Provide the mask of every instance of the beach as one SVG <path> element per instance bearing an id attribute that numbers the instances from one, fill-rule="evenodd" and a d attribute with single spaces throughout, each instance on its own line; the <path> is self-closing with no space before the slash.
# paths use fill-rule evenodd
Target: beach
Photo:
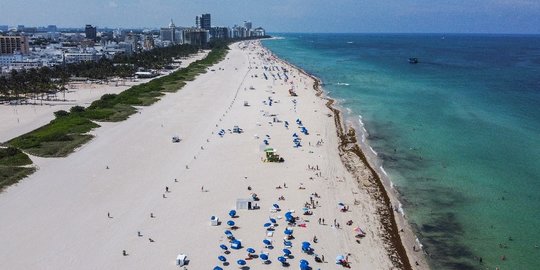
<path id="1" fill-rule="evenodd" d="M 45 100 L 28 100 L 28 104 L 20 105 L 10 105 L 6 104 L 0 105 L 0 142 L 4 142 L 31 131 L 44 125 L 54 119 L 54 112 L 61 110 L 69 111 L 72 106 L 89 106 L 93 101 L 98 99 L 105 94 L 118 94 L 128 89 L 133 86 L 150 81 L 152 79 L 140 79 L 118 79 L 114 81 L 105 82 L 87 81 L 75 81 L 68 84 L 66 93 L 61 92 L 57 93 L 55 99 Z M 191 63 L 197 60 L 204 58 L 208 52 L 206 51 L 183 59 L 179 68 L 187 67 Z"/>
<path id="2" fill-rule="evenodd" d="M 65 158 L 32 158 L 40 170 L 0 194 L 0 213 L 2 217 L 0 259 L 6 269 L 176 269 L 175 260 L 178 254 L 186 254 L 189 261 L 187 269 L 211 269 L 218 264 L 226 269 L 237 269 L 237 260 L 245 260 L 249 269 L 283 269 L 278 257 L 283 255 L 285 228 L 292 229 L 292 257 L 287 260 L 294 269 L 303 258 L 314 269 L 341 269 L 334 259 L 342 255 L 353 269 L 408 269 L 408 260 L 414 269 L 428 269 L 420 252 L 410 252 L 415 239 L 406 221 L 400 220 L 397 228 L 387 228 L 381 223 L 380 208 L 384 200 L 374 200 L 373 185 L 377 178 L 366 164 L 354 157 L 338 135 L 346 133 L 338 112 L 329 104 L 316 79 L 276 58 L 256 41 L 233 44 L 226 58 L 177 92 L 168 94 L 152 106 L 138 108 L 139 112 L 123 122 L 99 123 L 101 127 L 92 131 L 96 138 Z M 409 259 L 395 258 L 395 247 L 384 234 L 389 230 L 403 228 Z M 237 209 L 237 199 L 251 199 L 254 192 L 260 200 L 252 202 L 260 209 Z M 25 120 L 28 131 L 47 121 L 44 113 Z M 233 251 L 224 230 L 230 230 L 236 239 L 241 241 L 243 248 Z M 271 147 L 285 162 L 269 162 L 264 152 Z M 247 248 L 253 248 L 257 255 L 268 254 L 270 263 L 266 264 L 259 258 L 248 258 Z M 216 227 L 210 224 L 210 216 L 218 216 L 222 223 Z M 285 221 L 287 212 L 296 217 L 294 227 Z M 302 242 L 309 242 L 313 250 L 302 252 Z M 230 265 L 224 266 L 217 256 L 224 256 Z M 316 262 L 314 254 L 325 257 L 323 263 Z M 226 245 L 231 253 L 225 254 L 219 245 Z M 228 215 L 231 209 L 237 210 L 234 218 Z M 181 140 L 175 143 L 170 140 L 177 135 Z M 234 226 L 226 224 L 234 220 Z"/>

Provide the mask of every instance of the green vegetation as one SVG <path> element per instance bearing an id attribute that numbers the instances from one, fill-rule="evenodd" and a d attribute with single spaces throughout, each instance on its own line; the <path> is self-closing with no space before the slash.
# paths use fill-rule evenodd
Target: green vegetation
<path id="1" fill-rule="evenodd" d="M 4 147 L 0 148 L 0 166 L 21 166 L 28 165 L 32 164 L 32 162 L 28 156 L 18 149 L 13 147 Z"/>
<path id="2" fill-rule="evenodd" d="M 18 149 L 13 147 L 2 147 L 0 150 L 0 191 L 5 187 L 18 182 L 21 179 L 34 172 L 36 168 L 30 167 L 25 167 L 23 166 L 32 164 L 32 162 L 28 156 Z"/>
<path id="3" fill-rule="evenodd" d="M 15 138 L 8 142 L 9 145 L 16 147 L 36 156 L 47 157 L 61 157 L 66 156 L 79 146 L 90 140 L 93 136 L 84 134 L 99 126 L 85 117 L 83 117 L 83 113 L 68 113 L 64 111 L 55 112 L 56 118 L 46 125 L 21 136 Z"/>
<path id="4" fill-rule="evenodd" d="M 216 42 L 211 44 L 212 51 L 203 59 L 192 63 L 188 67 L 174 72 L 168 75 L 140 85 L 134 86 L 119 94 L 107 94 L 95 101 L 87 108 L 76 106 L 72 107 L 69 112 L 61 110 L 54 113 L 55 119 L 46 125 L 13 139 L 7 143 L 8 148 L 0 148 L 0 190 L 35 172 L 35 167 L 29 167 L 31 160 L 21 149 L 33 155 L 44 157 L 65 157 L 94 137 L 87 132 L 100 126 L 92 121 L 123 121 L 138 110 L 133 106 L 147 106 L 152 104 L 167 92 L 175 92 L 182 88 L 188 81 L 194 80 L 197 75 L 206 72 L 207 68 L 220 61 L 226 56 L 229 42 Z M 0 91 L 5 95 L 21 94 L 20 90 L 32 84 L 23 81 L 26 75 L 14 74 L 16 79 L 12 76 L 10 80 L 0 81 Z M 52 81 L 46 79 L 49 71 L 45 70 L 40 79 L 35 79 L 35 83 L 42 80 L 44 86 Z M 171 51 L 164 50 L 162 56 L 165 60 L 171 57 Z M 131 64 L 130 60 L 123 59 L 127 64 Z M 141 58 L 147 59 L 151 56 L 145 55 Z M 185 52 L 193 53 L 197 51 L 187 50 Z M 177 57 L 186 55 L 180 52 Z M 43 89 L 36 86 L 34 89 Z M 37 71 L 32 71 L 35 76 Z M 61 83 L 66 83 L 62 78 Z"/>
<path id="5" fill-rule="evenodd" d="M 170 63 L 176 58 L 185 57 L 197 52 L 198 48 L 192 45 L 176 45 L 164 48 L 157 48 L 152 50 L 131 55 L 125 55 L 121 54 L 112 59 L 103 58 L 96 62 L 91 61 L 61 65 L 55 66 L 51 68 L 47 67 L 18 71 L 13 69 L 7 77 L 0 76 L 0 100 L 44 99 L 50 96 L 56 96 L 58 92 L 67 90 L 65 86 L 68 82 L 70 77 L 82 77 L 92 79 L 107 80 L 112 77 L 119 77 L 124 78 L 133 76 L 138 69 L 158 69 L 167 68 Z"/>
<path id="6" fill-rule="evenodd" d="M 132 106 L 147 106 L 152 104 L 167 92 L 178 91 L 188 80 L 192 80 L 199 74 L 206 72 L 206 68 L 223 59 L 227 51 L 226 47 L 222 46 L 213 49 L 205 59 L 193 62 L 187 68 L 176 71 L 167 76 L 155 79 L 147 83 L 134 86 L 119 94 L 105 94 L 100 99 L 95 101 L 87 108 L 79 106 L 72 107 L 69 112 L 63 110 L 55 112 L 55 119 L 46 125 L 9 141 L 9 145 L 25 151 L 33 155 L 44 157 L 63 157 L 68 155 L 76 149 L 93 138 L 93 136 L 85 133 L 100 126 L 92 121 L 123 121 L 138 110 Z"/>

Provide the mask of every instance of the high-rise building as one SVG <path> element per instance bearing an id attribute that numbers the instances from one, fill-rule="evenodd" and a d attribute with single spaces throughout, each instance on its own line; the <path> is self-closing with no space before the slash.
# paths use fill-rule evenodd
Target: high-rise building
<path id="1" fill-rule="evenodd" d="M 48 25 L 47 28 L 47 32 L 53 33 L 57 32 L 57 26 L 55 25 Z"/>
<path id="2" fill-rule="evenodd" d="M 210 29 L 210 33 L 211 39 L 226 39 L 230 38 L 230 29 L 227 27 L 213 27 Z"/>
<path id="3" fill-rule="evenodd" d="M 261 27 L 257 27 L 259 28 L 255 28 L 252 33 L 254 37 L 255 36 L 258 37 L 262 37 L 266 35 L 265 29 Z"/>
<path id="4" fill-rule="evenodd" d="M 252 29 L 252 22 L 250 21 L 244 21 L 244 26 L 248 31 Z"/>
<path id="5" fill-rule="evenodd" d="M 200 18 L 200 28 L 207 30 L 210 30 L 211 28 L 211 15 L 209 14 L 202 14 Z"/>
<path id="6" fill-rule="evenodd" d="M 169 41 L 173 43 L 175 43 L 176 42 L 178 38 L 176 36 L 176 27 L 172 19 L 171 19 L 170 23 L 168 27 L 162 28 L 160 30 L 160 37 L 162 41 Z"/>
<path id="7" fill-rule="evenodd" d="M 92 25 L 87 24 L 85 27 L 85 34 L 87 39 L 96 40 L 97 36 L 97 28 L 92 26 Z"/>
<path id="8" fill-rule="evenodd" d="M 144 39 L 143 48 L 145 50 L 149 50 L 154 49 L 154 40 L 151 34 L 147 34 L 149 35 L 145 35 Z"/>
<path id="9" fill-rule="evenodd" d="M 205 47 L 207 44 L 209 40 L 209 31 L 204 29 L 198 28 L 185 28 L 187 29 L 183 29 L 183 39 L 184 43 L 194 45 L 201 47 Z"/>
<path id="10" fill-rule="evenodd" d="M 139 35 L 135 34 L 132 32 L 131 32 L 127 34 L 124 41 L 127 43 L 133 44 L 132 45 L 132 49 L 133 51 L 137 51 L 139 46 L 138 47 L 139 39 Z"/>
<path id="11" fill-rule="evenodd" d="M 7 25 L 0 25 L 0 31 L 7 32 L 9 30 L 9 26 Z"/>
<path id="12" fill-rule="evenodd" d="M 28 37 L 24 36 L 0 36 L 0 54 L 12 54 L 16 52 L 20 52 L 22 54 L 28 54 L 29 52 L 29 42 Z"/>

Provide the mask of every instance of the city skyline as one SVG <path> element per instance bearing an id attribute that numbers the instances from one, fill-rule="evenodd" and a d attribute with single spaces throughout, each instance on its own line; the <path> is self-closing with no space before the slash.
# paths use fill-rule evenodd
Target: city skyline
<path id="1" fill-rule="evenodd" d="M 159 28 L 172 19 L 180 26 L 194 26 L 193 15 L 207 13 L 212 14 L 212 26 L 232 26 L 246 20 L 254 21 L 254 26 L 263 26 L 271 32 L 329 32 L 390 33 L 501 33 L 534 34 L 540 33 L 540 2 L 529 0 L 477 0 L 473 1 L 457 0 L 450 3 L 433 3 L 433 1 L 419 0 L 406 2 L 395 0 L 391 0 L 383 2 L 371 1 L 340 0 L 338 4 L 317 0 L 305 0 L 277 1 L 272 4 L 259 1 L 231 0 L 225 5 L 222 1 L 206 0 L 196 2 L 167 0 L 150 1 L 102 0 L 91 4 L 78 0 L 69 1 L 61 0 L 52 2 L 39 0 L 35 1 L 23 0 L 15 2 L 4 2 L 0 11 L 0 24 L 14 26 L 21 24 L 32 26 L 44 26 L 52 24 L 62 27 L 80 27 L 90 23 L 99 27 L 124 28 Z"/>

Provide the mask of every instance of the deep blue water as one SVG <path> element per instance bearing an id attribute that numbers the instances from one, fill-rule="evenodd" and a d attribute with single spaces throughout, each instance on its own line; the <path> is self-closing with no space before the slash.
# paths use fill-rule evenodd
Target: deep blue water
<path id="1" fill-rule="evenodd" d="M 324 89 L 340 102 L 340 106 L 351 111 L 347 120 L 357 122 L 360 114 L 369 135 L 366 141 L 378 154 L 378 158 L 399 192 L 407 215 L 430 256 L 430 263 L 434 269 L 476 269 L 499 266 L 503 269 L 538 269 L 540 254 L 540 190 L 540 36 L 495 35 L 383 34 L 274 34 L 285 39 L 263 41 L 264 45 L 280 57 L 321 78 L 325 84 Z M 408 57 L 418 57 L 419 64 L 408 64 Z M 479 257 L 483 258 L 483 266 L 479 262 Z"/>

